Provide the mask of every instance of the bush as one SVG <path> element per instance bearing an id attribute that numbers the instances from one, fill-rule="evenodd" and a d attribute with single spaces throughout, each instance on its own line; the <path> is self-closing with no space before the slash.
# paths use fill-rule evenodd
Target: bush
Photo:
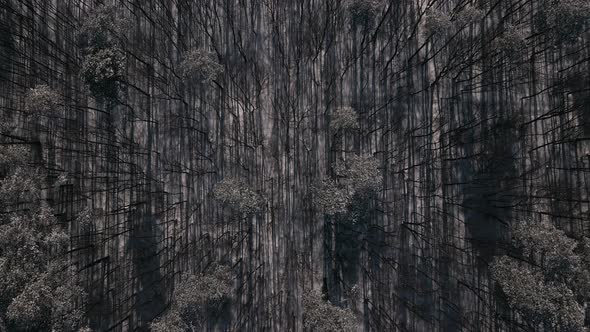
<path id="1" fill-rule="evenodd" d="M 375 191 L 380 188 L 382 180 L 381 174 L 378 168 L 379 166 L 379 161 L 375 158 L 371 156 L 359 156 L 356 155 L 348 157 L 346 161 L 340 161 L 335 164 L 333 168 L 335 174 L 340 180 L 340 182 L 347 186 L 355 193 L 361 193 L 369 191 Z"/>
<path id="2" fill-rule="evenodd" d="M 230 268 L 223 266 L 215 266 L 207 273 L 200 275 L 191 275 L 178 284 L 174 292 L 171 308 L 165 315 L 153 322 L 150 326 L 152 331 L 182 331 L 193 330 L 201 327 L 206 319 L 206 315 L 207 311 L 214 309 L 228 299 L 232 288 L 232 281 L 230 277 Z"/>
<path id="3" fill-rule="evenodd" d="M 264 205 L 264 201 L 261 196 L 256 193 L 249 185 L 235 178 L 228 178 L 216 184 L 213 190 L 214 197 L 224 204 L 227 204 L 239 211 L 243 213 L 254 213 L 260 211 Z"/>
<path id="4" fill-rule="evenodd" d="M 333 215 L 346 212 L 349 204 L 351 203 L 352 199 L 347 190 L 338 186 L 333 180 L 323 180 L 319 186 L 314 187 L 313 191 L 314 195 L 314 201 L 317 206 L 324 211 L 325 214 L 329 215 Z"/>
<path id="5" fill-rule="evenodd" d="M 357 331 L 357 327 L 356 318 L 350 309 L 341 308 L 323 300 L 321 295 L 319 292 L 312 290 L 307 290 L 303 296 L 303 326 L 306 331 L 323 332 L 349 332 Z"/>
<path id="6" fill-rule="evenodd" d="M 356 112 L 350 107 L 341 107 L 343 108 L 338 108 L 333 111 L 331 116 L 330 123 L 330 128 L 335 131 L 342 129 L 355 129 L 359 127 L 358 116 Z"/>
<path id="7" fill-rule="evenodd" d="M 30 152 L 28 148 L 22 145 L 0 145 L 0 165 L 5 167 L 14 166 L 18 166 L 26 164 L 30 157 Z"/>
<path id="8" fill-rule="evenodd" d="M 511 54 L 521 49 L 525 46 L 525 40 L 526 36 L 522 29 L 511 24 L 506 24 L 504 30 L 503 34 L 496 38 L 495 42 L 495 46 L 499 49 L 509 54 Z"/>
<path id="9" fill-rule="evenodd" d="M 87 17 L 83 21 L 75 36 L 79 47 L 85 52 L 112 47 L 118 44 L 116 37 L 117 34 L 124 31 L 128 26 L 125 19 L 121 15 L 122 11 L 119 7 L 112 5 L 105 5 L 97 8 Z"/>
<path id="10" fill-rule="evenodd" d="M 579 37 L 584 30 L 590 19 L 590 2 L 583 0 L 563 0 L 559 1 L 547 1 L 543 4 L 543 8 L 537 17 L 537 25 L 540 30 L 549 30 L 548 35 L 552 39 L 557 43 L 573 43 L 578 41 Z"/>
<path id="11" fill-rule="evenodd" d="M 425 28 L 427 32 L 436 35 L 444 36 L 450 33 L 453 27 L 453 23 L 449 14 L 439 10 L 435 9 L 429 9 L 425 16 Z"/>
<path id="12" fill-rule="evenodd" d="M 355 156 L 348 157 L 348 160 L 336 162 L 333 168 L 337 181 L 331 180 L 324 180 L 318 185 L 313 188 L 314 203 L 328 215 L 333 215 L 346 212 L 355 195 L 365 195 L 369 193 L 377 191 L 381 187 L 382 177 L 378 168 L 379 164 L 378 160 L 371 156 Z"/>
<path id="13" fill-rule="evenodd" d="M 189 51 L 180 65 L 180 70 L 184 78 L 190 80 L 195 80 L 201 82 L 208 82 L 214 79 L 223 72 L 223 66 L 218 62 L 215 54 L 203 49 L 194 49 Z"/>
<path id="14" fill-rule="evenodd" d="M 60 95 L 55 91 L 46 85 L 39 85 L 34 88 L 32 88 L 25 94 L 25 111 L 29 114 L 35 116 L 42 115 L 52 115 L 57 114 L 63 109 L 63 101 Z"/>
<path id="15" fill-rule="evenodd" d="M 374 19 L 380 12 L 385 5 L 382 0 L 349 0 L 345 2 L 345 6 L 348 10 L 350 14 L 350 18 L 352 26 L 360 25 L 368 29 L 373 26 Z"/>
<path id="16" fill-rule="evenodd" d="M 483 11 L 480 9 L 476 8 L 472 6 L 467 6 L 461 10 L 456 16 L 457 23 L 460 25 L 468 25 L 474 23 L 483 18 Z"/>
<path id="17" fill-rule="evenodd" d="M 114 47 L 98 50 L 86 56 L 82 65 L 81 75 L 92 93 L 97 97 L 116 98 L 120 89 L 120 83 L 124 80 L 125 64 L 126 58 L 124 52 Z"/>

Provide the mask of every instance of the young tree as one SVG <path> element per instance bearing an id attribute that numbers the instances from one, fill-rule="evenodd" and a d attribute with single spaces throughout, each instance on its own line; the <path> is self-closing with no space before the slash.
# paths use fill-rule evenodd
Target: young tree
<path id="1" fill-rule="evenodd" d="M 590 279 L 589 265 L 590 257 L 586 239 L 580 242 L 568 237 L 564 233 L 549 222 L 535 223 L 527 220 L 517 225 L 513 231 L 514 241 L 521 254 L 521 260 L 507 255 L 496 258 L 490 266 L 492 274 L 506 296 L 510 305 L 521 315 L 522 319 L 533 325 L 541 325 L 559 331 L 584 331 L 584 307 L 589 299 Z"/>
<path id="2" fill-rule="evenodd" d="M 95 97 L 112 99 L 117 97 L 119 92 L 122 87 L 121 83 L 124 81 L 125 67 L 126 57 L 123 51 L 116 47 L 108 47 L 110 48 L 98 49 L 86 56 L 82 65 L 81 71 L 81 75 L 92 93 Z"/>
<path id="3" fill-rule="evenodd" d="M 80 74 L 88 86 L 92 94 L 98 98 L 116 99 L 120 90 L 123 88 L 122 82 L 124 82 L 126 57 L 125 53 L 121 48 L 118 35 L 124 31 L 126 25 L 124 20 L 121 16 L 121 10 L 115 6 L 102 6 L 93 12 L 84 22 L 77 35 L 78 45 L 84 56 Z"/>
<path id="4" fill-rule="evenodd" d="M 170 309 L 162 316 L 150 324 L 151 330 L 155 332 L 163 331 L 178 332 L 196 331 L 200 329 L 206 321 L 208 313 L 216 311 L 218 307 L 229 299 L 232 287 L 232 281 L 230 277 L 230 268 L 223 266 L 215 266 L 207 272 L 203 274 L 193 275 L 188 276 L 177 285 L 174 292 Z"/>

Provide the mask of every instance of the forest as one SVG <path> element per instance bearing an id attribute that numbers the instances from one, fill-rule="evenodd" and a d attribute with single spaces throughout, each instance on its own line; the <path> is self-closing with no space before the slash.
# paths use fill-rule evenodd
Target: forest
<path id="1" fill-rule="evenodd" d="M 95 332 L 300 331 L 304 332 L 404 331 L 567 332 L 590 331 L 590 0 L 0 0 L 0 332 Z"/>

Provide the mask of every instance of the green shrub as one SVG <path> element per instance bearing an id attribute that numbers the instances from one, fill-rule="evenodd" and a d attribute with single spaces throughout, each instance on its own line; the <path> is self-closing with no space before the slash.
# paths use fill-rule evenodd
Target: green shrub
<path id="1" fill-rule="evenodd" d="M 66 228 L 59 223 L 53 209 L 41 199 L 41 191 L 47 178 L 42 171 L 29 166 L 25 163 L 9 161 L 5 158 L 4 162 L 9 169 L 8 173 L 0 182 L 0 316 L 6 317 L 9 331 L 75 331 L 83 326 L 85 294 L 69 259 L 68 248 L 70 241 Z M 12 158 L 11 152 L 3 154 Z"/>

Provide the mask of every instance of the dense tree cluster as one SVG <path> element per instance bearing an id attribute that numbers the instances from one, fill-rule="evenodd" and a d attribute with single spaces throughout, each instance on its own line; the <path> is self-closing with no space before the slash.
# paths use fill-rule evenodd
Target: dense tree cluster
<path id="1" fill-rule="evenodd" d="M 0 182 L 0 315 L 10 331 L 50 330 L 67 332 L 74 331 L 85 326 L 84 309 L 85 293 L 67 254 L 70 238 L 62 224 L 57 219 L 53 210 L 42 197 L 43 184 L 47 183 L 42 170 L 29 165 L 30 158 L 27 149 L 20 146 L 2 145 L 0 155 L 6 175 Z"/>
<path id="2" fill-rule="evenodd" d="M 568 237 L 563 232 L 547 221 L 537 222 L 525 221 L 516 225 L 513 233 L 515 246 L 519 251 L 516 256 L 502 256 L 495 259 L 491 266 L 491 271 L 511 305 L 521 314 L 523 319 L 532 326 L 542 323 L 545 327 L 561 331 L 584 331 L 585 313 L 584 309 L 590 298 L 590 264 L 590 259 L 586 237 L 581 241 Z"/>

